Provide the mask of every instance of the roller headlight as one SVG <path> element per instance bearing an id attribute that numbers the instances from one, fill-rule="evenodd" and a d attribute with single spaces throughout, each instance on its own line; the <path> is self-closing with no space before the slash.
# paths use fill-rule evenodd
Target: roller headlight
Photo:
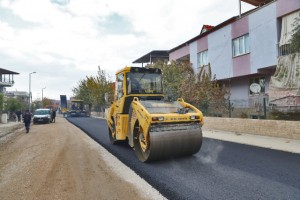
<path id="1" fill-rule="evenodd" d="M 190 116 L 190 120 L 193 120 L 201 118 L 198 116 Z"/>
<path id="2" fill-rule="evenodd" d="M 164 121 L 164 117 L 152 117 L 152 121 Z"/>

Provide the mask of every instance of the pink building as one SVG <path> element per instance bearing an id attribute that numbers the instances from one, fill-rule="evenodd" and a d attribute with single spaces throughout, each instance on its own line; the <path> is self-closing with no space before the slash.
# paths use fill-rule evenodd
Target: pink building
<path id="1" fill-rule="evenodd" d="M 230 99 L 235 108 L 254 108 L 254 112 L 263 106 L 263 100 L 266 99 L 268 105 L 288 108 L 300 106 L 300 72 L 300 57 L 300 53 L 296 54 L 296 58 L 291 62 L 290 42 L 292 25 L 298 16 L 300 20 L 300 0 L 243 0 L 242 1 L 256 6 L 256 8 L 238 16 L 235 16 L 215 26 L 210 26 L 204 25 L 200 34 L 189 40 L 173 48 L 169 52 L 169 60 L 184 60 L 192 63 L 195 72 L 199 72 L 200 69 L 210 64 L 213 74 L 215 74 L 220 83 L 226 85 L 230 90 Z"/>

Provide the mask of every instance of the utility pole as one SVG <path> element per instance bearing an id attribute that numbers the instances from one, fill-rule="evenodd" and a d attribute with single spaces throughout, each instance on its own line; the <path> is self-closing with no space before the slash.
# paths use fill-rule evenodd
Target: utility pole
<path id="1" fill-rule="evenodd" d="M 44 107 L 43 98 L 43 90 L 47 88 L 45 87 L 43 88 L 42 89 L 42 109 Z"/>
<path id="2" fill-rule="evenodd" d="M 32 100 L 31 89 L 31 74 L 37 73 L 36 72 L 32 72 L 30 73 L 29 74 L 29 111 L 31 114 L 31 104 Z"/>

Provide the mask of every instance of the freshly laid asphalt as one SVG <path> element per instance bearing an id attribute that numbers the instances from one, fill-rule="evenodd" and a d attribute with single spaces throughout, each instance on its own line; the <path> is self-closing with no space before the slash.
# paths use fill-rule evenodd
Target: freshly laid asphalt
<path id="1" fill-rule="evenodd" d="M 246 145 L 204 138 L 201 150 L 196 154 L 192 156 L 148 163 L 143 163 L 139 161 L 135 155 L 134 150 L 125 143 L 115 145 L 111 145 L 109 141 L 107 125 L 106 120 L 94 118 L 68 118 L 69 121 L 81 129 L 144 179 L 164 195 L 167 199 L 273 199 L 300 199 L 300 154 L 291 153 Z"/>

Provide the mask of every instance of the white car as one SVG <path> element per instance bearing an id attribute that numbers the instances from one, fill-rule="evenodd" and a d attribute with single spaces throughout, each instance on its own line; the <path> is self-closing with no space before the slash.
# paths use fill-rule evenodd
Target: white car
<path id="1" fill-rule="evenodd" d="M 49 109 L 37 109 L 34 114 L 33 117 L 33 122 L 34 124 L 39 123 L 50 123 L 51 121 L 51 110 Z"/>

